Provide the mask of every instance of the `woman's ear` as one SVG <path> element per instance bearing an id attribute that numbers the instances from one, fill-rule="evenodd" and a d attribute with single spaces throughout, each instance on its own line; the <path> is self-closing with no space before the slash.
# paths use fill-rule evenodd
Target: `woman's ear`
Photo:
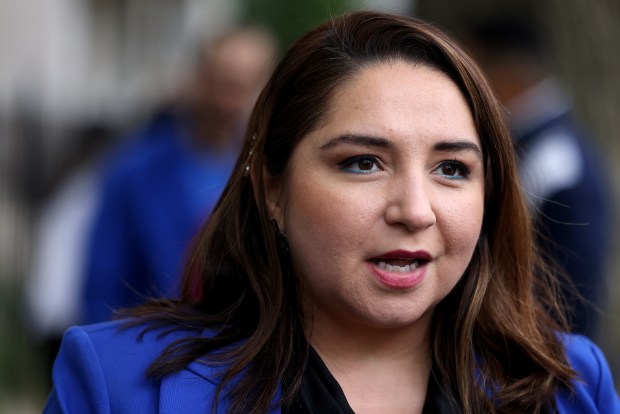
<path id="1" fill-rule="evenodd" d="M 281 230 L 283 229 L 284 219 L 282 200 L 282 175 L 275 177 L 270 174 L 265 164 L 264 166 L 263 164 L 261 173 L 257 173 L 256 169 L 252 169 L 251 175 L 255 196 L 258 200 L 261 191 L 263 191 L 270 218 L 276 221 Z"/>

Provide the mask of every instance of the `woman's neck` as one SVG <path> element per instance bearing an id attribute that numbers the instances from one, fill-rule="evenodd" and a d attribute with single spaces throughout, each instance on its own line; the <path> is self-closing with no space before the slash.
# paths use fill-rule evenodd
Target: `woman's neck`
<path id="1" fill-rule="evenodd" d="M 363 328 L 350 324 L 342 324 L 333 320 L 314 315 L 310 342 L 320 356 L 331 373 L 341 386 L 349 403 L 356 413 L 362 414 L 383 412 L 398 413 L 420 413 L 424 404 L 432 362 L 430 334 L 430 315 L 418 320 L 415 325 L 396 329 L 390 328 Z"/>

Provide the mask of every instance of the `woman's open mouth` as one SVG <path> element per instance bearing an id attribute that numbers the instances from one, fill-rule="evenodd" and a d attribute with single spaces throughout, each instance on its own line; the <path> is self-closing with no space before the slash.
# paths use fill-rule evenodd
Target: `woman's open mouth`
<path id="1" fill-rule="evenodd" d="M 426 273 L 426 265 L 430 262 L 432 258 L 430 254 L 424 251 L 409 252 L 411 251 L 398 250 L 386 253 L 369 261 L 370 267 L 375 278 L 384 285 L 391 288 L 402 289 L 410 288 L 417 285 L 423 280 Z"/>

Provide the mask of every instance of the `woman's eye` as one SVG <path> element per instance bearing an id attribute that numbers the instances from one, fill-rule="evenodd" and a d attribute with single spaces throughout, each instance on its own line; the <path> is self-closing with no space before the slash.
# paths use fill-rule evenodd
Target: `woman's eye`
<path id="1" fill-rule="evenodd" d="M 376 157 L 365 155 L 351 157 L 343 161 L 338 163 L 339 166 L 342 171 L 355 173 L 362 174 L 366 174 L 375 172 L 380 170 L 379 163 Z"/>
<path id="2" fill-rule="evenodd" d="M 445 161 L 439 165 L 439 166 L 436 170 L 437 173 L 442 176 L 451 179 L 464 179 L 468 177 L 470 173 L 469 168 L 464 164 L 458 161 Z"/>

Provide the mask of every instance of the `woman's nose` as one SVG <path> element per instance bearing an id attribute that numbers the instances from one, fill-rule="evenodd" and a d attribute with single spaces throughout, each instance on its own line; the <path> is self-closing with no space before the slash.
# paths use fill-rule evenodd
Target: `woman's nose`
<path id="1" fill-rule="evenodd" d="M 409 179 L 391 187 L 389 196 L 385 213 L 385 219 L 388 224 L 395 225 L 404 225 L 409 231 L 414 231 L 427 228 L 435 224 L 436 217 L 428 187 L 427 189 L 428 184 L 419 179 L 415 180 Z"/>

